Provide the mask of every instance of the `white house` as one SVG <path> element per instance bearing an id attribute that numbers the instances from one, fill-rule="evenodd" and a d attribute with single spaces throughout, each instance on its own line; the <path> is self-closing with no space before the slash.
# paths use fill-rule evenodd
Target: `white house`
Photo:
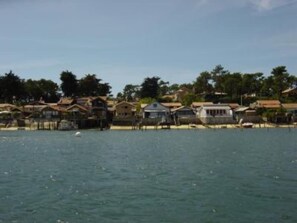
<path id="1" fill-rule="evenodd" d="M 198 118 L 200 119 L 203 124 L 227 124 L 236 123 L 236 121 L 233 116 L 233 112 L 230 106 L 225 104 L 215 104 L 211 105 L 203 105 L 198 109 L 197 114 Z"/>

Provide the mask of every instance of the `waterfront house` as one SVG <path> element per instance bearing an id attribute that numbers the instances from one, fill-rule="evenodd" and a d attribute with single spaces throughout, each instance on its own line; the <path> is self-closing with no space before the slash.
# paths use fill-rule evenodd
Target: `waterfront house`
<path id="1" fill-rule="evenodd" d="M 154 102 L 152 103 L 147 105 L 143 108 L 142 112 L 143 118 L 159 118 L 166 117 L 170 115 L 170 109 L 162 104 L 158 102 Z"/>
<path id="2" fill-rule="evenodd" d="M 87 108 L 83 106 L 76 104 L 69 106 L 67 109 L 63 110 L 63 113 L 66 114 L 66 117 L 62 117 L 65 119 L 70 120 L 84 119 L 88 117 L 88 114 L 89 112 Z"/>
<path id="3" fill-rule="evenodd" d="M 234 115 L 237 122 L 246 123 L 244 122 L 259 123 L 263 120 L 262 119 L 256 112 L 256 110 L 249 107 L 239 107 L 235 109 L 234 110 Z"/>
<path id="4" fill-rule="evenodd" d="M 41 105 L 30 104 L 22 106 L 22 110 L 23 114 L 25 117 L 29 117 L 31 118 L 36 117 L 36 118 L 40 117 L 41 113 L 41 110 L 46 107 L 49 106 L 45 104 Z"/>
<path id="5" fill-rule="evenodd" d="M 20 112 L 20 111 L 16 106 L 11 104 L 6 104 L 6 103 L 4 104 L 0 104 L 0 127 L 4 127 L 8 126 L 8 124 L 12 122 L 13 118 L 13 113 L 16 112 Z"/>
<path id="6" fill-rule="evenodd" d="M 233 116 L 233 112 L 230 106 L 226 104 L 213 104 L 211 105 L 204 105 L 199 108 L 197 112 L 197 115 L 203 124 L 232 124 L 236 123 L 236 121 Z"/>
<path id="7" fill-rule="evenodd" d="M 191 107 L 183 106 L 180 107 L 175 109 L 173 109 L 172 108 L 171 113 L 174 119 L 174 121 L 176 125 L 187 124 L 193 123 L 198 124 L 198 119 L 196 116 L 196 114 Z"/>
<path id="8" fill-rule="evenodd" d="M 124 101 L 121 102 L 115 105 L 115 107 L 114 111 L 115 117 L 131 117 L 135 116 L 136 110 L 135 106 L 132 104 L 128 102 Z"/>
<path id="9" fill-rule="evenodd" d="M 106 120 L 107 118 L 107 104 L 106 97 L 96 96 L 98 97 L 85 97 L 77 98 L 76 101 L 77 104 L 86 108 L 87 109 L 88 109 L 90 116 L 94 118 L 95 119 Z"/>
<path id="10" fill-rule="evenodd" d="M 288 119 L 288 122 L 297 122 L 297 103 L 283 103 L 282 106 L 286 111 L 286 115 Z"/>
<path id="11" fill-rule="evenodd" d="M 40 113 L 40 117 L 38 118 L 42 118 L 47 120 L 51 120 L 56 119 L 57 121 L 60 117 L 60 113 L 58 109 L 48 105 L 47 106 L 41 107 L 39 113 Z"/>

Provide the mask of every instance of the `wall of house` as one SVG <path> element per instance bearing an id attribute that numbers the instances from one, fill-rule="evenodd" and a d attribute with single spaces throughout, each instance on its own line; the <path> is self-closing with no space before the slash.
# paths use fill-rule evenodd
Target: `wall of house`
<path id="1" fill-rule="evenodd" d="M 130 117 L 135 115 L 135 113 L 136 112 L 132 111 L 132 107 L 127 105 L 120 105 L 122 106 L 117 106 L 116 109 L 116 116 L 119 117 Z"/>
<path id="2" fill-rule="evenodd" d="M 198 113 L 198 116 L 202 123 L 205 124 L 232 124 L 236 123 L 236 121 L 233 116 L 233 113 L 231 109 L 223 108 L 201 108 Z"/>

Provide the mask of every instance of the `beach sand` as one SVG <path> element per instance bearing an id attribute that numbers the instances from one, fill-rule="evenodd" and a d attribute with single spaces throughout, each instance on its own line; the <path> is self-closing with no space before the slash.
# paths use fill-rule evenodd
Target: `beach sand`
<path id="1" fill-rule="evenodd" d="M 181 129 L 179 130 L 185 129 L 183 130 L 190 129 L 194 130 L 197 129 L 228 129 L 243 128 L 238 124 L 223 124 L 221 125 L 182 125 L 178 126 L 172 125 L 171 124 L 170 129 L 177 130 Z M 254 124 L 252 128 L 279 128 L 277 127 L 284 128 L 296 128 L 297 126 L 295 125 L 280 125 L 270 124 L 264 123 L 266 124 Z M 131 127 L 133 126 L 113 126 L 113 124 L 110 128 L 110 130 L 135 130 Z M 144 126 L 141 130 L 161 130 L 162 128 L 163 127 L 159 126 Z M 163 128 L 163 129 L 167 129 L 165 128 Z M 138 130 L 140 129 L 135 129 Z"/>
<path id="2" fill-rule="evenodd" d="M 181 125 L 177 126 L 175 125 L 171 125 L 169 129 L 174 130 L 188 130 L 213 129 L 228 129 L 243 128 L 238 124 L 232 124 L 212 125 L 203 125 L 199 124 L 199 125 L 192 124 L 190 125 Z M 143 126 L 142 129 L 136 129 L 131 126 L 117 126 L 111 125 L 109 130 L 139 130 L 137 131 L 145 130 L 161 130 L 162 128 L 161 126 Z M 266 124 L 254 124 L 252 128 L 297 128 L 297 124 L 293 124 L 287 125 L 289 124 L 279 125 L 268 123 L 264 123 Z M 32 130 L 37 130 L 36 126 L 29 128 L 31 127 L 17 127 L 13 126 L 15 127 L 11 127 L 5 128 L 7 127 L 2 127 L 1 126 L 0 131 L 14 131 L 27 130 L 25 131 Z"/>

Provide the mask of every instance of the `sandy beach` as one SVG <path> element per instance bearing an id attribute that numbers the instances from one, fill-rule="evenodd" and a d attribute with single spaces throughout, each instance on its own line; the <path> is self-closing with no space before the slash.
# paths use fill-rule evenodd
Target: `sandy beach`
<path id="1" fill-rule="evenodd" d="M 134 128 L 131 126 L 121 126 L 111 125 L 109 129 L 110 130 L 136 130 L 140 131 L 145 130 L 163 130 L 167 129 L 172 130 L 190 130 L 217 129 L 229 129 L 244 128 L 237 124 L 232 124 L 212 125 L 198 125 L 193 124 L 189 125 L 181 125 L 177 126 L 175 125 L 171 125 L 170 128 L 166 128 L 164 125 L 163 129 L 161 126 L 143 126 L 142 129 Z M 261 124 L 254 124 L 252 128 L 297 128 L 297 124 L 288 124 L 278 125 L 270 123 Z M 0 131 L 34 131 L 38 129 L 34 126 L 30 127 L 18 127 L 12 126 L 14 127 L 0 127 Z"/>
<path id="2" fill-rule="evenodd" d="M 197 130 L 206 129 L 228 129 L 243 128 L 238 124 L 224 124 L 222 125 L 181 125 L 177 126 L 173 125 L 170 126 L 170 130 L 185 130 L 187 129 L 192 130 L 199 129 Z M 286 125 L 277 125 L 269 123 L 270 124 L 264 123 L 266 124 L 254 124 L 252 128 L 296 128 L 297 126 L 296 124 Z M 110 130 L 134 130 L 131 126 L 112 126 L 111 125 Z M 142 130 L 158 130 L 167 129 L 160 126 L 147 126 L 139 130 Z M 140 129 L 135 129 L 138 130 Z"/>

